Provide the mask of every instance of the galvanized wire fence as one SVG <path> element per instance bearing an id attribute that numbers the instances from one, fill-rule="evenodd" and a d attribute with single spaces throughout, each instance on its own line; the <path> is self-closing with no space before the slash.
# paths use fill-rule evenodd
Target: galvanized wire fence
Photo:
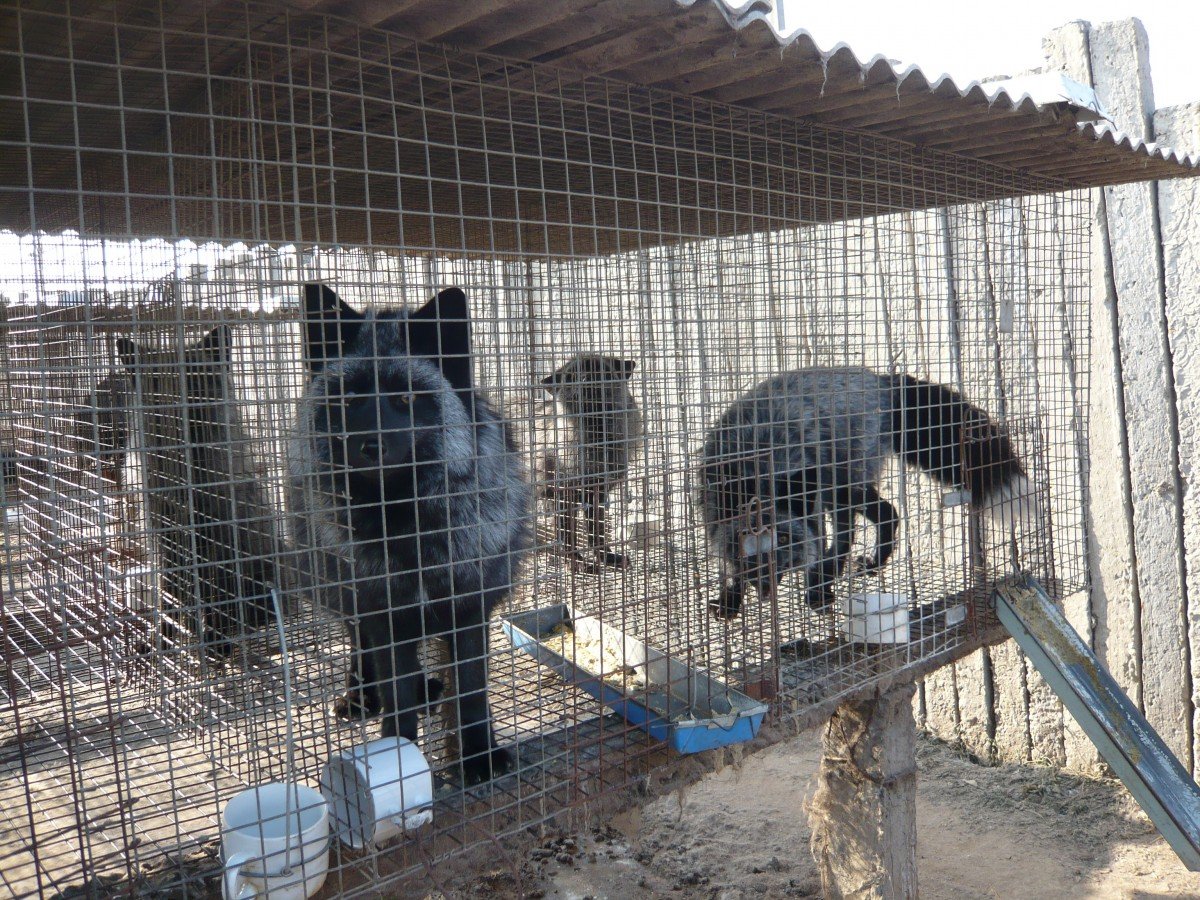
<path id="1" fill-rule="evenodd" d="M 434 820 L 381 848 L 332 844 L 327 889 L 351 894 L 414 875 L 436 877 L 438 861 L 627 787 L 664 759 L 663 744 L 632 721 L 665 690 L 667 726 L 729 718 L 765 699 L 780 714 L 808 711 L 973 640 L 988 624 L 988 587 L 1017 570 L 1033 571 L 1062 596 L 1085 587 L 1088 197 L 1026 176 L 889 142 L 533 66 L 458 54 L 332 20 L 220 7 L 187 25 L 151 14 L 120 24 L 98 13 L 17 12 L 18 42 L 0 52 L 21 78 L 2 97 L 27 128 L 5 138 L 4 203 L 22 208 L 23 225 L 0 237 L 4 376 L 3 758 L 0 882 L 17 897 L 106 887 L 203 895 L 218 872 L 221 807 L 243 788 L 288 779 L 316 786 L 329 758 L 388 732 L 413 737 L 434 768 Z M 626 671 L 624 716 L 538 662 L 501 622 L 561 606 L 674 659 L 668 683 Z M 419 328 L 358 313 L 418 308 L 452 287 L 464 291 L 472 337 L 438 305 Z M 485 657 L 491 726 L 501 752 L 481 767 L 479 671 Z M 40 29 L 70 29 L 75 56 L 64 61 L 37 52 Z M 739 429 L 717 425 L 739 399 L 765 383 Z M 79 127 L 61 135 L 38 126 L 64 110 Z M 876 572 L 868 563 L 894 526 L 895 550 Z M 580 653 L 567 630 L 541 641 Z M 854 616 L 853 597 L 886 612 Z"/>

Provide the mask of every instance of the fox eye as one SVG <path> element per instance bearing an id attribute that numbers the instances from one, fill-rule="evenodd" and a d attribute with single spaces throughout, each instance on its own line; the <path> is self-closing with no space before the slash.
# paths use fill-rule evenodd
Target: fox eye
<path id="1" fill-rule="evenodd" d="M 394 396 L 395 401 L 401 405 L 406 406 L 411 406 L 413 399 L 413 394 L 406 392 L 404 393 L 399 393 Z"/>

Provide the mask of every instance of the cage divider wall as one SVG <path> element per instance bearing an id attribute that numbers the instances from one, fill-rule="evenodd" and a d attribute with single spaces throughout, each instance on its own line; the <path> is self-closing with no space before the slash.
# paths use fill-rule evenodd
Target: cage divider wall
<path id="1" fill-rule="evenodd" d="M 992 584 L 1019 570 L 1035 573 L 1060 597 L 1087 588 L 1085 530 L 1089 196 L 1079 183 L 916 147 L 908 143 L 554 68 L 414 42 L 398 34 L 259 4 L 221 3 L 197 12 L 158 7 L 119 20 L 88 4 L 66 13 L 25 6 L 2 14 L 19 40 L 0 49 L 6 79 L 0 101 L 24 131 L 0 128 L 9 162 L 1 167 L 4 334 L 6 409 L 0 431 L 14 454 L 16 525 L 6 527 L 2 614 L 7 696 L 0 723 L 13 746 L 3 798 L 27 813 L 0 846 L 0 880 L 20 897 L 102 881 L 196 892 L 213 871 L 220 804 L 241 787 L 284 777 L 285 714 L 278 642 L 257 604 L 275 586 L 285 598 L 299 776 L 312 782 L 330 754 L 370 739 L 377 725 L 334 712 L 356 658 L 343 625 L 304 583 L 286 459 L 315 376 L 307 353 L 303 286 L 323 283 L 354 309 L 416 308 L 448 286 L 466 291 L 473 326 L 472 377 L 511 422 L 518 455 L 533 477 L 532 540 L 503 613 L 565 605 L 799 719 L 961 655 L 999 636 L 984 600 Z M 331 881 L 340 892 L 429 870 L 429 862 L 618 794 L 664 760 L 658 743 L 510 646 L 493 616 L 487 662 L 492 716 L 499 743 L 514 748 L 515 775 L 464 792 L 458 784 L 465 689 L 441 640 L 423 642 L 420 744 L 441 780 L 435 824 L 378 853 L 334 853 Z M 787 572 L 776 590 L 747 589 L 738 617 L 712 616 L 724 577 L 703 524 L 704 444 L 722 413 L 767 377 L 808 366 L 822 370 L 795 383 L 836 413 L 808 424 L 820 488 L 838 453 L 866 453 L 899 520 L 895 554 L 878 573 L 850 564 L 827 588 L 836 603 L 814 609 L 804 571 Z M 885 441 L 856 431 L 855 404 L 901 403 L 904 375 L 951 388 L 987 417 L 953 426 L 953 458 L 982 461 L 1003 433 L 1028 477 L 1042 516 L 1005 524 L 970 511 L 961 487 L 979 473 L 951 471 L 941 484 L 903 464 Z M 543 382 L 571 358 L 615 359 L 644 424 L 637 433 L 600 432 Z M 853 527 L 852 558 L 869 557 L 884 528 L 834 504 L 795 512 L 809 495 L 774 505 L 763 541 L 808 528 L 796 547 Z M 573 458 L 564 434 L 592 435 L 582 458 L 619 447 L 620 471 L 574 505 L 576 547 L 565 546 L 553 480 Z M 861 593 L 903 595 L 910 640 L 872 647 L 847 639 L 846 601 Z M 127 418 L 124 447 L 104 443 L 116 410 Z M 125 403 L 103 399 L 111 376 L 128 378 Z M 771 451 L 759 480 L 790 478 Z M 870 484 L 865 469 L 854 484 L 825 484 L 825 498 Z M 603 546 L 585 545 L 589 527 L 603 519 Z"/>

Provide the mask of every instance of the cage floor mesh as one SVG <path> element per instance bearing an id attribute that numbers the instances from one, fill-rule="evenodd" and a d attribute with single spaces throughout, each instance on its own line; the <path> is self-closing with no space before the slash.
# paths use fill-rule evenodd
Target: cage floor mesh
<path id="1" fill-rule="evenodd" d="M 46 627 L 40 654 L 24 651 L 7 672 L 10 703 L 0 720 L 0 803 L 28 814 L 10 819 L 1 837 L 0 877 L 15 896 L 82 886 L 76 872 L 86 870 L 92 889 L 109 883 L 146 890 L 217 871 L 220 805 L 246 786 L 290 777 L 313 784 L 332 753 L 361 743 L 375 726 L 343 722 L 331 714 L 331 704 L 344 688 L 347 648 L 340 624 L 330 614 L 304 607 L 292 613 L 287 626 L 293 684 L 292 759 L 287 754 L 287 718 L 279 644 L 269 632 L 241 647 L 237 659 L 211 667 L 195 652 L 182 650 L 173 666 L 161 653 L 123 665 L 97 666 L 96 646 L 86 641 L 55 651 L 52 635 L 68 633 L 69 623 Z M 928 628 L 914 627 L 912 641 L 890 649 L 863 647 L 841 637 L 836 617 L 809 611 L 796 589 L 780 591 L 778 617 L 786 625 L 773 633 L 768 615 L 755 622 L 752 609 L 735 625 L 716 625 L 707 617 L 704 590 L 681 602 L 678 574 L 703 568 L 685 547 L 645 538 L 630 549 L 631 566 L 623 571 L 578 573 L 559 548 L 548 545 L 535 555 L 532 575 L 506 612 L 565 602 L 580 614 L 589 614 L 752 693 L 777 677 L 782 705 L 795 711 L 838 698 L 965 640 L 986 608 L 975 603 L 983 593 L 910 568 L 911 584 L 932 592 L 924 609 Z M 440 778 L 437 827 L 392 851 L 388 861 L 344 849 L 336 870 L 350 893 L 384 869 L 398 875 L 419 871 L 447 848 L 480 843 L 492 828 L 519 828 L 538 821 L 557 804 L 568 806 L 635 781 L 662 747 L 511 645 L 494 623 L 491 633 L 491 699 L 499 739 L 518 748 L 518 773 L 476 796 L 449 782 L 455 743 L 439 713 L 424 717 L 422 744 Z M 8 596 L 7 611 L 27 614 L 38 606 L 29 587 Z M 946 627 L 945 610 L 965 603 L 962 624 Z M 426 663 L 435 675 L 446 660 L 431 653 Z M 13 552 L 11 566 L 19 567 L 24 554 Z M 137 573 L 142 567 L 135 558 L 125 563 Z"/>

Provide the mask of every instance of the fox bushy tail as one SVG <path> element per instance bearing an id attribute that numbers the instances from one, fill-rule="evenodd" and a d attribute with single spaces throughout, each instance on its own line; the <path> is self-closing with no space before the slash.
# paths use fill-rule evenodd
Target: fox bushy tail
<path id="1" fill-rule="evenodd" d="M 943 485 L 970 490 L 972 507 L 985 510 L 1006 520 L 1033 518 L 1039 513 L 1036 492 L 1013 448 L 1012 441 L 1002 426 L 952 388 L 904 374 L 891 377 L 893 394 L 891 432 L 894 451 L 909 463 L 918 467 Z"/>

